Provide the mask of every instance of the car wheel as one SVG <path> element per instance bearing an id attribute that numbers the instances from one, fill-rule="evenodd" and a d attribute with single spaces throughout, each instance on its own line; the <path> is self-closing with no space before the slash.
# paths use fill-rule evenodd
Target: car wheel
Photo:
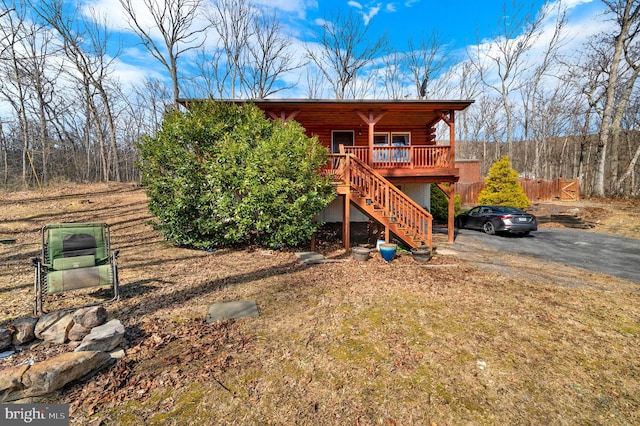
<path id="1" fill-rule="evenodd" d="M 483 225 L 483 229 L 486 234 L 493 235 L 495 234 L 495 228 L 492 222 L 487 222 Z"/>
<path id="2" fill-rule="evenodd" d="M 455 222 L 455 227 L 459 229 L 463 229 L 463 223 L 461 219 L 456 219 Z"/>

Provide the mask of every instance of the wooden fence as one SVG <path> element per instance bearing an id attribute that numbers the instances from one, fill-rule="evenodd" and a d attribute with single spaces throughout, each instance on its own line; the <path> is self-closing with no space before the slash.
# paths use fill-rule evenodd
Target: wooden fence
<path id="1" fill-rule="evenodd" d="M 579 179 L 570 180 L 566 179 L 542 180 L 521 178 L 519 181 L 529 199 L 532 203 L 539 202 L 564 201 L 575 201 L 579 200 Z M 455 192 L 460 195 L 463 204 L 477 204 L 480 191 L 484 188 L 484 182 L 475 182 L 471 183 L 457 183 L 455 186 Z"/>

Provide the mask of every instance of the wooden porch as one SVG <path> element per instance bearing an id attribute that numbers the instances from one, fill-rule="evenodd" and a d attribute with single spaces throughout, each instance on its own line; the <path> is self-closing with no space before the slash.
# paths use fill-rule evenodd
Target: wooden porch
<path id="1" fill-rule="evenodd" d="M 405 147 L 375 146 L 371 147 L 353 146 L 340 146 L 340 152 L 344 154 L 350 154 L 371 167 L 378 173 L 386 178 L 411 178 L 416 181 L 431 182 L 455 182 L 458 178 L 459 172 L 455 165 L 455 161 L 452 146 L 446 146 L 434 145 L 432 146 L 409 146 Z"/>

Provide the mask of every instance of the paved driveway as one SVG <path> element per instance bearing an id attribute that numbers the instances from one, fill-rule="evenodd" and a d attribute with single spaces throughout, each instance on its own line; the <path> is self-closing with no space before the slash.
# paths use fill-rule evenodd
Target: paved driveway
<path id="1" fill-rule="evenodd" d="M 464 251 L 479 243 L 483 248 L 533 256 L 614 276 L 640 283 L 640 240 L 624 238 L 576 229 L 551 229 L 543 228 L 527 237 L 491 236 L 478 231 L 466 230 L 457 231 L 456 244 Z"/>

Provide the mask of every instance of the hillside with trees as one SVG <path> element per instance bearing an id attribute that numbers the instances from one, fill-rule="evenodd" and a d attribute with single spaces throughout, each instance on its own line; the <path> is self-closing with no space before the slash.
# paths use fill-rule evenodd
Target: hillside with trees
<path id="1" fill-rule="evenodd" d="M 295 39 L 275 9 L 242 0 L 169 0 L 165 2 L 120 0 L 117 4 L 146 56 L 163 71 L 127 87 L 116 77 L 126 49 L 99 12 L 78 3 L 59 0 L 0 0 L 0 167 L 0 188 L 7 190 L 36 187 L 58 181 L 141 181 L 136 144 L 145 136 L 154 137 L 166 112 L 179 107 L 178 98 L 250 99 L 285 98 L 304 92 L 304 97 L 346 99 L 475 99 L 474 105 L 456 118 L 457 159 L 480 159 L 485 176 L 493 162 L 507 154 L 522 176 L 541 179 L 579 178 L 583 195 L 623 197 L 640 196 L 640 139 L 638 134 L 640 99 L 638 87 L 640 4 L 637 0 L 597 0 L 606 13 L 598 18 L 609 23 L 613 30 L 596 35 L 580 46 L 571 46 L 570 23 L 562 2 L 550 2 L 536 14 L 521 2 L 505 2 L 505 20 L 497 25 L 491 41 L 481 40 L 456 62 L 446 61 L 452 56 L 446 39 L 439 33 L 425 29 L 406 41 L 406 49 L 391 48 L 386 37 L 373 37 L 357 14 L 337 13 L 327 16 L 323 25 L 314 26 L 309 41 Z M 567 55 L 568 45 L 575 54 Z"/>

